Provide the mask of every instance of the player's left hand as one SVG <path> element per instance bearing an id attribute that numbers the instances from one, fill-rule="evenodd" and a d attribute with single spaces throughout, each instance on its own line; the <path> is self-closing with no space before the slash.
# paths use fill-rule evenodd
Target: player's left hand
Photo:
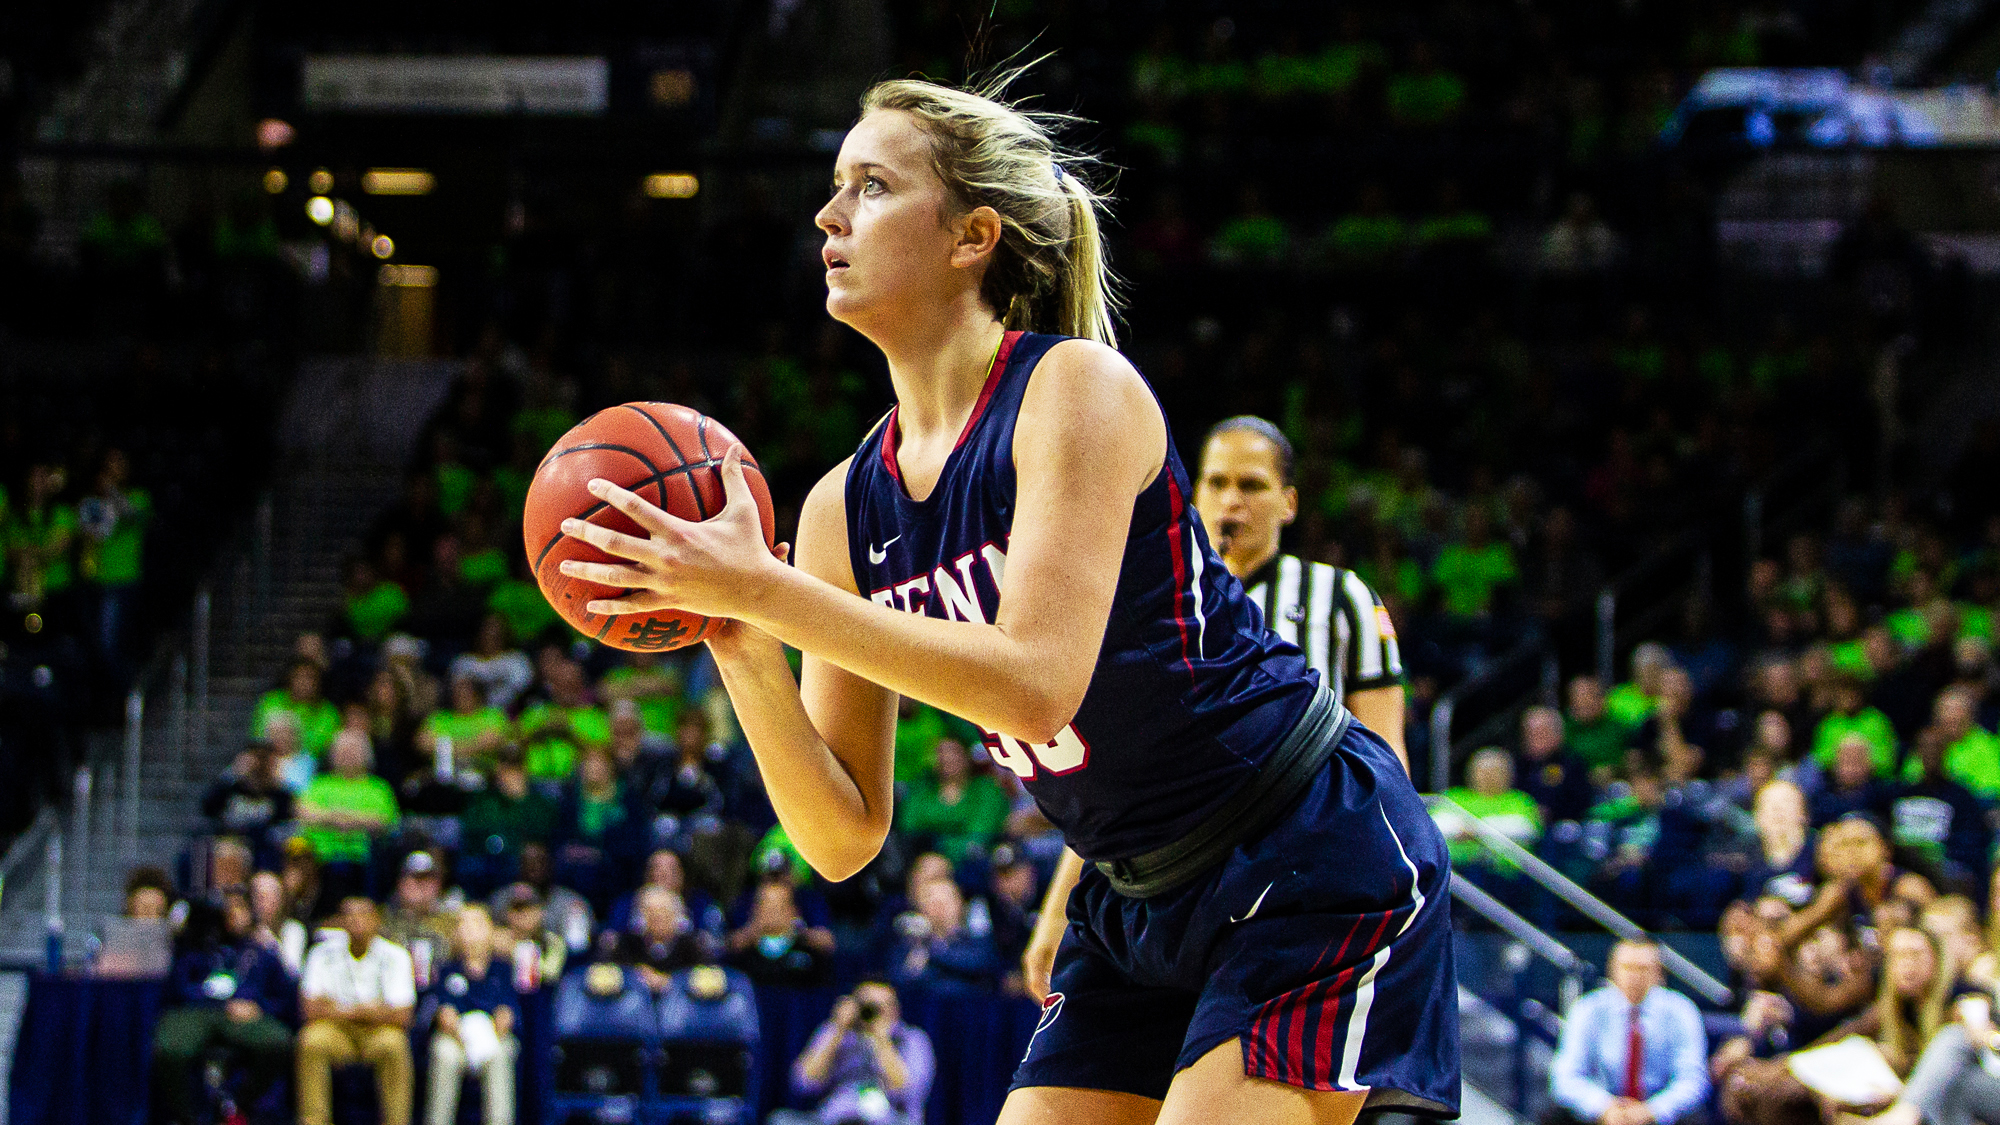
<path id="1" fill-rule="evenodd" d="M 587 486 L 592 495 L 629 517 L 648 534 L 645 539 L 575 518 L 564 520 L 561 530 L 624 562 L 564 561 L 559 569 L 567 576 L 629 591 L 621 597 L 589 601 L 588 612 L 607 615 L 675 609 L 716 617 L 737 617 L 755 600 L 762 583 L 783 566 L 782 554 L 765 549 L 760 515 L 742 471 L 743 446 L 733 443 L 720 466 L 726 502 L 720 513 L 704 521 L 684 520 L 603 478 L 592 479 Z"/>

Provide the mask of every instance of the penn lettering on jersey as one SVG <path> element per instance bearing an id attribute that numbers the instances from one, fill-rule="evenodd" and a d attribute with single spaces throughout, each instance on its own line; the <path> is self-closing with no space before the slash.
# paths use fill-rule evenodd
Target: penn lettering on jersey
<path id="1" fill-rule="evenodd" d="M 987 732 L 986 747 L 997 763 L 1015 772 L 1079 854 L 1092 860 L 1130 857 L 1179 838 L 1228 798 L 1303 714 L 1314 688 L 1300 649 L 1263 628 L 1260 614 L 1212 550 L 1187 500 L 1191 490 L 1182 462 L 1170 447 L 1164 468 L 1134 503 L 1118 585 L 1096 671 L 1075 719 L 1054 741 L 1030 744 L 1005 732 Z M 929 497 L 913 501 L 904 486 L 894 454 L 900 437 L 894 410 L 864 439 L 845 480 L 850 559 L 859 586 L 877 605 L 943 619 L 993 623 L 1000 607 L 1016 490 L 1013 441 L 1020 405 L 1036 365 L 1064 337 L 1009 332 L 968 421 Z"/>

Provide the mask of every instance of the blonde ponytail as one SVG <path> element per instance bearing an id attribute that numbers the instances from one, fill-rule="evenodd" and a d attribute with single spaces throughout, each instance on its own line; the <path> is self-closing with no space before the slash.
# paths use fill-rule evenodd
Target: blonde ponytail
<path id="1" fill-rule="evenodd" d="M 933 167 L 964 212 L 985 205 L 1000 215 L 1003 233 L 982 285 L 982 295 L 1006 327 L 1088 338 L 1116 347 L 1114 315 L 1123 303 L 1103 245 L 1101 218 L 1109 203 L 1079 173 L 1098 164 L 1088 154 L 1062 149 L 1054 138 L 1054 129 L 1075 119 L 1066 115 L 1026 110 L 1004 100 L 1004 90 L 1028 67 L 1007 69 L 970 91 L 914 79 L 879 82 L 861 99 L 861 113 L 892 109 L 910 114 L 931 137 Z"/>

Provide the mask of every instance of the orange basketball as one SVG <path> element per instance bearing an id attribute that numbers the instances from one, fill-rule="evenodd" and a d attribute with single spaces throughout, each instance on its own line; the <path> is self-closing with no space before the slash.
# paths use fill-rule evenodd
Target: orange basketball
<path id="1" fill-rule="evenodd" d="M 607 616 L 592 614 L 584 608 L 592 600 L 619 597 L 627 591 L 569 577 L 559 570 L 562 561 L 624 562 L 560 531 L 564 519 L 574 517 L 643 538 L 647 532 L 622 513 L 588 493 L 590 479 L 607 479 L 683 520 L 701 521 L 719 514 L 726 500 L 720 465 L 735 437 L 718 422 L 684 406 L 666 403 L 626 403 L 594 414 L 564 434 L 539 465 L 526 497 L 523 524 L 525 550 L 541 590 L 553 608 L 577 630 L 603 643 L 629 651 L 666 651 L 703 641 L 717 628 L 717 619 L 673 610 Z M 746 479 L 757 503 L 767 546 L 773 545 L 775 533 L 772 501 L 761 469 L 747 453 L 742 461 Z"/>

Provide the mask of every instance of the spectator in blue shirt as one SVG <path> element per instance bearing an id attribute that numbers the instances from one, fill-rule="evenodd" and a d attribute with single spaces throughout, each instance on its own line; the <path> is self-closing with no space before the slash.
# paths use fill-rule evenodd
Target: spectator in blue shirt
<path id="1" fill-rule="evenodd" d="M 1526 709 L 1521 715 L 1519 763 L 1516 770 L 1517 786 L 1542 808 L 1545 822 L 1580 821 L 1586 818 L 1596 799 L 1587 764 L 1567 746 L 1561 713 L 1552 707 L 1538 706 Z"/>
<path id="2" fill-rule="evenodd" d="M 235 1053 L 246 1071 L 247 1081 L 239 1093 L 244 1107 L 254 1105 L 291 1064 L 292 1034 L 277 1017 L 285 1011 L 285 999 L 296 989 L 276 950 L 257 940 L 251 904 L 242 890 L 225 891 L 214 929 L 194 925 L 176 954 L 163 998 L 165 1008 L 155 1032 L 154 1076 L 170 1121 L 183 1125 L 200 1121 L 195 1070 L 204 1053 L 220 1045 Z"/>
<path id="3" fill-rule="evenodd" d="M 935 1057 L 930 1039 L 922 1029 L 902 1023 L 896 989 L 880 981 L 866 981 L 835 1004 L 831 1017 L 817 1031 L 792 1067 L 792 1086 L 799 1096 L 820 1099 L 815 1110 L 807 1114 L 781 1110 L 770 1115 L 770 1125 L 831 1125 L 858 1120 L 880 1125 L 920 1125 L 935 1071 Z"/>
<path id="4" fill-rule="evenodd" d="M 1701 1015 L 1691 1000 L 1664 987 L 1659 947 L 1652 942 L 1626 941 L 1614 946 L 1608 971 L 1612 983 L 1580 998 L 1565 1017 L 1551 1073 L 1553 1103 L 1543 1125 L 1670 1125 L 1698 1111 L 1708 1092 L 1705 1033 Z"/>
<path id="5" fill-rule="evenodd" d="M 483 1082 L 485 1125 L 513 1125 L 515 1118 L 514 1059 L 518 1048 L 513 1032 L 519 1021 L 519 1003 L 507 963 L 494 960 L 495 926 L 485 907 L 470 903 L 458 913 L 454 958 L 441 968 L 426 1003 L 436 1005 L 431 1038 L 427 1125 L 451 1125 L 456 1120 L 462 1080 L 468 1070 Z"/>

